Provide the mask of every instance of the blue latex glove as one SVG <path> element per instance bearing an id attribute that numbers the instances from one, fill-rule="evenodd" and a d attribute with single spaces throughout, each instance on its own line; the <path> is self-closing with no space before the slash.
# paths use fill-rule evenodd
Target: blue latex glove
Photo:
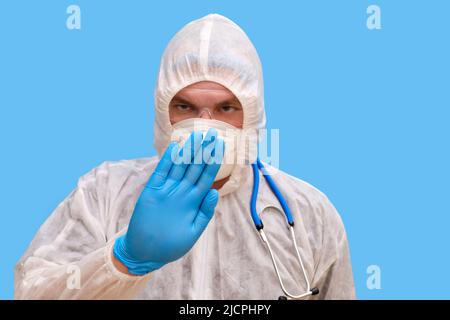
<path id="1" fill-rule="evenodd" d="M 223 140 L 217 137 L 216 129 L 210 129 L 202 143 L 203 136 L 201 132 L 193 132 L 180 151 L 176 141 L 170 144 L 144 188 L 137 202 L 126 234 L 116 239 L 113 251 L 114 256 L 124 264 L 132 274 L 142 275 L 157 269 L 170 262 L 177 260 L 190 250 L 205 229 L 213 215 L 218 201 L 218 191 L 211 188 L 223 158 L 224 146 Z M 184 162 L 180 159 L 189 160 Z"/>

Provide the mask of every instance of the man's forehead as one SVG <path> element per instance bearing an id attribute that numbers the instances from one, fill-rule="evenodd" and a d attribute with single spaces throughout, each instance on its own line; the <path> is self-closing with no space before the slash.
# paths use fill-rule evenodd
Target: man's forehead
<path id="1" fill-rule="evenodd" d="M 204 82 L 199 82 L 186 87 L 179 91 L 174 97 L 172 101 L 185 102 L 191 101 L 193 104 L 198 99 L 202 100 L 206 99 L 213 100 L 217 103 L 230 103 L 241 104 L 237 98 L 230 90 L 223 86 L 217 83 L 206 81 L 202 81 Z"/>
<path id="2" fill-rule="evenodd" d="M 200 90 L 215 91 L 219 91 L 232 92 L 221 84 L 209 81 L 201 81 L 203 82 L 198 82 L 190 85 L 182 89 L 183 91 L 188 90 Z"/>

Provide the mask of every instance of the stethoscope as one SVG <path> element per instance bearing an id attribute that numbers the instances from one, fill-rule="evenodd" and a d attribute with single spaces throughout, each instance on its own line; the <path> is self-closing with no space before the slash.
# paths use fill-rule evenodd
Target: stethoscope
<path id="1" fill-rule="evenodd" d="M 311 288 L 303 263 L 301 256 L 299 252 L 294 231 L 294 221 L 289 207 L 287 203 L 273 180 L 259 159 L 258 157 L 256 163 L 252 163 L 253 173 L 253 187 L 250 206 L 251 210 L 251 215 L 256 228 L 262 240 L 266 245 L 269 251 L 272 261 L 275 270 L 282 290 L 287 297 L 281 296 L 279 298 L 280 300 L 289 299 L 301 299 L 311 295 L 315 295 L 319 293 L 319 289 L 315 287 Z M 274 255 L 267 237 L 263 231 L 264 225 L 256 210 L 256 203 L 259 186 L 259 173 L 258 168 L 262 172 L 270 188 L 277 198 L 282 207 L 287 220 L 298 260 L 307 286 L 306 292 L 298 295 L 294 295 L 287 291 L 283 283 Z"/>

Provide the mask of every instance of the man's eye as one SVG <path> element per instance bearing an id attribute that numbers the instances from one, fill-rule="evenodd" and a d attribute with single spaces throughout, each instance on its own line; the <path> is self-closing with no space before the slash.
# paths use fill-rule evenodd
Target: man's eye
<path id="1" fill-rule="evenodd" d="M 186 104 L 176 104 L 175 106 L 178 110 L 183 111 L 187 111 L 191 110 L 191 106 Z"/>
<path id="2" fill-rule="evenodd" d="M 227 105 L 223 106 L 221 106 L 220 109 L 221 112 L 228 113 L 235 111 L 236 109 L 235 107 Z"/>

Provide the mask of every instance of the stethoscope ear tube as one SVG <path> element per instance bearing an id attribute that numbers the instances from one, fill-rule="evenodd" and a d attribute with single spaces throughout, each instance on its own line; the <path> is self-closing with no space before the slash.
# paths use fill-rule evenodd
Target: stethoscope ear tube
<path id="1" fill-rule="evenodd" d="M 256 164 L 252 164 L 253 174 L 253 188 L 251 197 L 250 208 L 252 218 L 255 225 L 258 231 L 263 228 L 263 224 L 257 212 L 256 208 L 256 204 L 257 196 L 259 188 L 259 173 L 258 168 Z"/>
<path id="2" fill-rule="evenodd" d="M 319 289 L 316 287 L 315 287 L 310 290 L 310 294 L 311 296 L 313 295 L 317 295 L 319 293 Z M 293 298 L 289 298 L 286 296 L 280 296 L 279 295 L 278 300 L 294 300 Z"/>
<path id="3" fill-rule="evenodd" d="M 315 287 L 311 289 L 311 293 L 312 295 L 316 295 L 319 294 L 319 289 L 316 287 Z"/>
<path id="4" fill-rule="evenodd" d="M 291 226 L 295 225 L 294 224 L 294 220 L 290 209 L 285 199 L 278 188 L 271 176 L 267 171 L 261 161 L 257 157 L 257 166 L 261 171 L 271 190 L 275 195 L 278 201 L 282 207 L 288 223 Z M 258 173 L 258 177 L 259 179 L 259 175 Z"/>

